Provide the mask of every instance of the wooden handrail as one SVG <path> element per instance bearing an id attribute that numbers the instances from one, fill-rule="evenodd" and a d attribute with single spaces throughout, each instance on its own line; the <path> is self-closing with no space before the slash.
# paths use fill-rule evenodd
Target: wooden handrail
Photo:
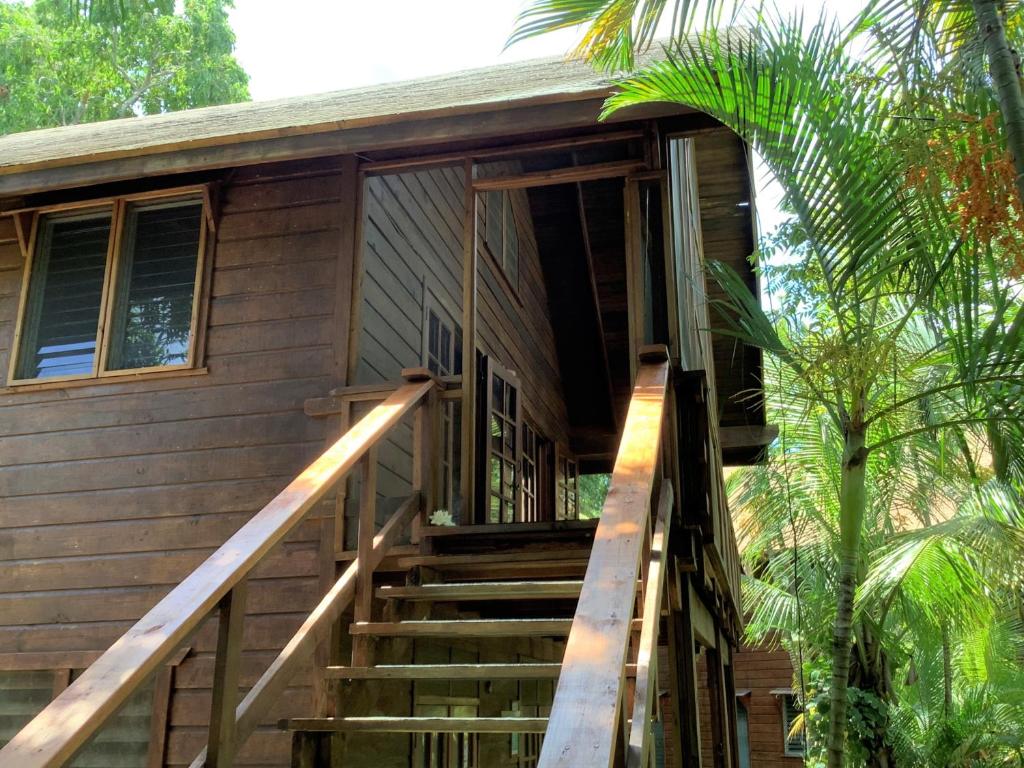
<path id="1" fill-rule="evenodd" d="M 267 714 L 277 697 L 288 685 L 299 665 L 312 654 L 317 644 L 328 636 L 332 623 L 338 619 L 354 598 L 360 565 L 358 558 L 350 564 L 269 667 L 249 691 L 236 710 L 234 741 L 240 745 L 248 738 Z M 377 567 L 395 541 L 416 516 L 422 507 L 420 494 L 414 494 L 401 504 L 374 538 L 370 560 L 371 571 Z M 203 768 L 208 757 L 205 748 L 191 763 L 191 768 Z"/>
<path id="2" fill-rule="evenodd" d="M 560 676 L 539 761 L 540 768 L 595 768 L 612 765 L 621 714 L 627 652 L 636 596 L 636 581 L 650 524 L 651 497 L 660 466 L 660 446 L 668 391 L 669 363 L 666 351 L 648 351 L 642 356 L 609 489 L 595 535 L 593 547 L 567 643 Z"/>
<path id="3" fill-rule="evenodd" d="M 657 647 L 663 597 L 666 581 L 666 568 L 674 498 L 671 484 L 667 481 L 662 485 L 658 506 L 657 518 L 653 537 L 642 611 L 642 622 L 637 654 L 634 698 L 626 757 L 626 768 L 645 768 L 649 765 L 651 734 L 650 722 L 652 717 L 658 678 L 657 665 Z"/>
<path id="4" fill-rule="evenodd" d="M 235 534 L 110 647 L 103 655 L 0 750 L 0 764 L 25 768 L 54 768 L 70 760 L 153 672 L 163 663 L 204 619 L 301 520 L 308 511 L 342 478 L 379 439 L 421 402 L 435 386 L 433 378 L 406 383 L 352 427 Z"/>

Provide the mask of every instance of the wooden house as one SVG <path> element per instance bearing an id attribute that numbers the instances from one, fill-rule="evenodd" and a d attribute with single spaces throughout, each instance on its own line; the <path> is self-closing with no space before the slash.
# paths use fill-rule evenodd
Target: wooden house
<path id="1" fill-rule="evenodd" d="M 721 464 L 755 461 L 765 442 L 758 352 L 711 335 L 703 258 L 729 261 L 755 290 L 749 153 L 738 137 L 696 112 L 665 104 L 598 119 L 610 83 L 582 64 L 547 59 L 365 89 L 30 132 L 0 138 L 0 734 L 1 766 L 459 766 L 737 765 L 731 656 L 740 632 L 738 558 L 721 485 Z M 712 746 L 700 746 L 697 657 L 707 663 Z M 610 472 L 608 498 L 593 508 L 592 489 Z"/>

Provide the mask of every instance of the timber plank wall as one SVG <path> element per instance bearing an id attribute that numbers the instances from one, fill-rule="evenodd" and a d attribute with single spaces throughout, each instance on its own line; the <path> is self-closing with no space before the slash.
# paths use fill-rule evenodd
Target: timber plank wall
<path id="1" fill-rule="evenodd" d="M 749 757 L 751 768 L 799 768 L 803 763 L 802 757 L 785 754 L 785 728 L 783 724 L 782 702 L 779 696 L 771 693 L 772 690 L 789 689 L 794 685 L 793 670 L 788 653 L 784 650 L 745 645 L 733 653 L 733 671 L 736 691 L 750 691 L 746 701 L 748 713 Z M 707 668 L 703 654 L 698 661 L 699 707 L 701 722 L 701 743 L 702 757 L 712 755 L 711 707 L 707 683 Z"/>
<path id="2" fill-rule="evenodd" d="M 363 266 L 360 315 L 354 385 L 397 380 L 403 368 L 422 365 L 424 302 L 428 294 L 459 327 L 462 322 L 462 294 L 464 182 L 462 166 L 369 177 L 363 188 Z M 567 418 L 553 331 L 548 314 L 548 300 L 524 190 L 511 193 L 518 227 L 520 276 L 518 298 L 500 274 L 498 265 L 481 249 L 479 256 L 478 307 L 478 348 L 518 375 L 525 412 L 549 439 L 567 444 Z M 411 474 L 411 423 L 408 419 L 381 448 L 378 481 L 378 518 L 381 523 L 409 491 Z M 346 538 L 351 547 L 355 542 L 355 504 L 348 504 Z M 482 208 L 477 227 L 482 230 L 484 223 Z"/>
<path id="3" fill-rule="evenodd" d="M 213 269 L 207 353 L 208 374 L 33 391 L 0 391 L 0 609 L 0 652 L 103 650 L 277 493 L 326 443 L 325 423 L 303 415 L 304 400 L 324 395 L 332 385 L 334 329 L 344 324 L 335 316 L 336 266 L 338 262 L 341 177 L 333 160 L 253 167 L 236 172 L 224 187 Z M 258 569 L 249 589 L 241 684 L 251 686 L 317 600 L 319 523 L 308 520 Z M 167 765 L 187 765 L 205 742 L 217 622 L 209 620 L 191 642 L 192 651 L 177 670 L 169 720 Z M 9 217 L 0 219 L 0 369 L 6 373 L 21 280 L 22 259 Z M 288 765 L 289 735 L 266 729 L 254 734 L 239 757 L 238 765 Z M 283 697 L 278 714 L 300 715 L 309 708 L 309 680 L 303 675 Z"/>

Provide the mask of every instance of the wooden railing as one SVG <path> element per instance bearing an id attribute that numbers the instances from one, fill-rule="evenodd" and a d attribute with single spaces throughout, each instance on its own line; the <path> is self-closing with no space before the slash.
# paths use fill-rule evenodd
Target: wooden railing
<path id="1" fill-rule="evenodd" d="M 625 426 L 568 640 L 539 762 L 541 768 L 593 768 L 612 765 L 618 753 L 631 768 L 646 768 L 650 753 L 651 717 L 657 683 L 656 650 L 665 577 L 668 536 L 671 528 L 673 496 L 670 484 L 662 478 L 662 435 L 665 423 L 670 367 L 666 349 L 660 347 L 643 350 Z M 637 675 L 632 697 L 631 717 L 626 717 L 630 691 L 625 679 L 636 605 L 638 575 L 644 582 L 641 628 L 634 647 Z M 652 515 L 652 495 L 660 484 L 656 515 Z M 645 550 L 651 559 L 644 564 Z"/>
<path id="2" fill-rule="evenodd" d="M 414 440 L 417 466 L 426 461 L 436 381 L 420 371 L 412 371 L 402 385 L 349 430 L 234 535 L 130 629 L 0 751 L 0 765 L 22 768 L 51 768 L 67 763 L 151 674 L 167 660 L 215 608 L 219 617 L 208 747 L 193 766 L 230 766 L 239 745 L 250 735 L 288 683 L 299 664 L 306 660 L 350 602 L 363 602 L 372 591 L 371 575 L 393 543 L 410 523 L 415 526 L 424 513 L 424 472 L 414 472 L 413 493 L 376 533 L 372 513 L 360 512 L 359 553 L 241 703 L 236 702 L 247 576 L 331 489 L 358 464 L 363 474 L 364 499 L 373 494 L 374 448 L 381 438 L 411 412 L 417 412 Z"/>

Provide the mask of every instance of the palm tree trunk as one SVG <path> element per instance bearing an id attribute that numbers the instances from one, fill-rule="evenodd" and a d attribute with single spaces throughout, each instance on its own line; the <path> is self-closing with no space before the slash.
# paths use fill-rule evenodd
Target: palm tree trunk
<path id="1" fill-rule="evenodd" d="M 843 768 L 846 727 L 847 695 L 851 655 L 851 639 L 855 590 L 859 579 L 860 539 L 866 504 L 866 460 L 865 435 L 863 429 L 848 429 L 845 442 L 840 493 L 840 547 L 837 610 L 833 632 L 828 741 L 828 768 Z"/>
<path id="2" fill-rule="evenodd" d="M 1024 102 L 1014 53 L 1009 46 L 1000 12 L 1001 1 L 997 0 L 972 0 L 975 15 L 988 60 L 990 73 L 995 87 L 1005 128 L 1007 148 L 1012 155 L 1015 163 L 1017 191 L 1024 205 Z"/>

